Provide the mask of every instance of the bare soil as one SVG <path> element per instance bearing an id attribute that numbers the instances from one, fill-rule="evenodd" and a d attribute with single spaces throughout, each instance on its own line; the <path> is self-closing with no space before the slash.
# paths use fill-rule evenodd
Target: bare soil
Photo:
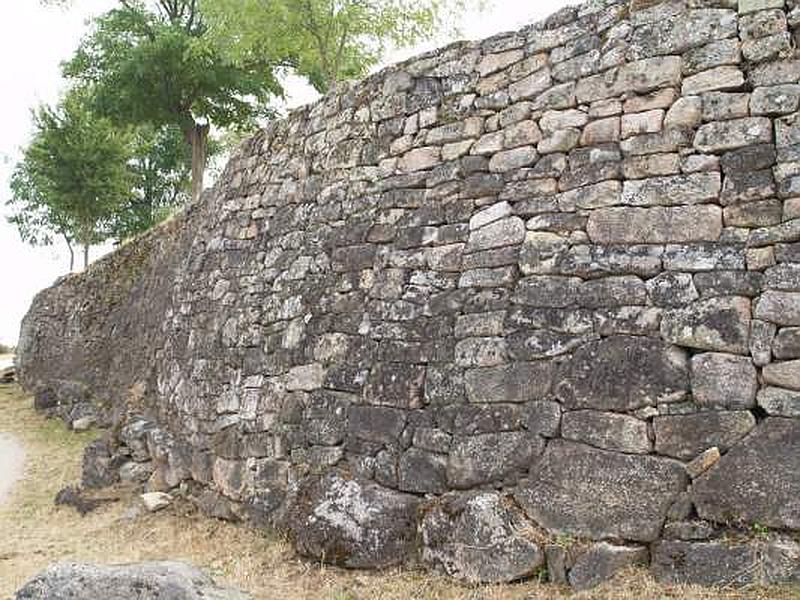
<path id="1" fill-rule="evenodd" d="M 17 482 L 6 501 L 0 505 L 0 599 L 12 598 L 16 588 L 54 561 L 82 561 L 116 563 L 167 559 L 188 561 L 209 570 L 218 581 L 249 591 L 257 599 L 381 600 L 385 599 L 466 600 L 667 600 L 779 600 L 800 599 L 800 587 L 715 590 L 681 586 L 663 586 L 654 582 L 644 571 L 629 571 L 593 591 L 574 595 L 567 590 L 535 582 L 514 585 L 470 587 L 416 571 L 390 570 L 376 574 L 335 569 L 297 558 L 285 540 L 273 534 L 204 517 L 182 500 L 155 514 L 136 514 L 137 498 L 133 490 L 118 488 L 102 491 L 101 497 L 113 500 L 83 518 L 72 507 L 55 507 L 53 500 L 60 489 L 79 481 L 82 447 L 98 433 L 75 434 L 56 421 L 46 419 L 34 412 L 31 399 L 14 386 L 0 386 L 0 431 L 12 434 L 24 448 L 26 456 L 24 476 Z"/>

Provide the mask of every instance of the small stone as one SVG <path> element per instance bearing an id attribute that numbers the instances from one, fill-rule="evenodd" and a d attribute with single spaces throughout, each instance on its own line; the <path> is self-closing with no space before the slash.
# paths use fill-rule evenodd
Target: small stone
<path id="1" fill-rule="evenodd" d="M 751 322 L 750 345 L 750 353 L 753 358 L 754 364 L 758 366 L 763 366 L 771 362 L 772 356 L 771 347 L 777 328 L 775 324 L 755 318 Z"/>
<path id="2" fill-rule="evenodd" d="M 508 92 L 512 102 L 516 102 L 520 100 L 532 98 L 547 90 L 552 86 L 551 71 L 546 68 L 533 73 L 509 86 Z"/>
<path id="3" fill-rule="evenodd" d="M 447 480 L 450 487 L 456 489 L 467 489 L 481 485 L 513 479 L 520 473 L 528 468 L 541 453 L 544 448 L 544 441 L 541 437 L 520 431 L 507 431 L 455 438 L 447 462 Z"/>
<path id="4" fill-rule="evenodd" d="M 548 361 L 539 361 L 530 363 L 517 363 L 503 366 L 470 370 L 465 373 L 464 379 L 467 397 L 470 402 L 478 403 L 521 402 L 546 398 L 550 391 L 554 369 L 554 365 Z"/>
<path id="5" fill-rule="evenodd" d="M 520 218 L 515 216 L 503 218 L 489 223 L 477 229 L 471 230 L 466 249 L 467 252 L 476 252 L 488 250 L 494 248 L 520 244 L 524 241 L 526 233 L 525 222 Z"/>
<path id="6" fill-rule="evenodd" d="M 74 420 L 71 424 L 73 431 L 78 432 L 84 432 L 90 430 L 96 423 L 96 417 L 91 415 Z"/>
<path id="7" fill-rule="evenodd" d="M 698 173 L 689 175 L 679 175 L 664 177 L 658 177 L 623 182 L 622 204 L 632 206 L 663 206 L 693 204 L 699 204 L 709 200 L 715 200 L 719 195 L 722 183 L 718 173 Z"/>
<path id="8" fill-rule="evenodd" d="M 611 117 L 605 119 L 597 120 L 590 123 L 585 127 L 581 136 L 580 141 L 581 145 L 586 146 L 591 146 L 606 143 L 619 141 L 620 137 L 620 117 Z"/>
<path id="9" fill-rule="evenodd" d="M 708 92 L 702 94 L 703 110 L 702 116 L 704 121 L 719 121 L 747 117 L 749 113 L 750 94 L 744 93 Z"/>
<path id="10" fill-rule="evenodd" d="M 169 494 L 161 492 L 151 492 L 140 495 L 140 497 L 147 511 L 152 513 L 167 507 L 172 502 L 172 498 Z"/>
<path id="11" fill-rule="evenodd" d="M 691 274 L 685 273 L 681 273 L 665 272 L 652 279 L 648 280 L 646 284 L 649 298 L 655 306 L 664 307 L 672 307 L 685 305 L 699 298 L 699 294 L 695 286 Z"/>
<path id="12" fill-rule="evenodd" d="M 665 114 L 664 110 L 659 109 L 646 112 L 638 113 L 626 114 L 622 117 L 621 128 L 621 138 L 625 139 L 634 135 L 638 135 L 650 133 L 656 133 L 662 130 Z"/>
<path id="13" fill-rule="evenodd" d="M 560 152 L 568 152 L 578 145 L 581 135 L 580 130 L 571 128 L 554 132 L 551 136 L 544 139 L 537 145 L 537 151 L 541 154 L 550 154 Z"/>
<path id="14" fill-rule="evenodd" d="M 694 129 L 700 124 L 702 116 L 702 100 L 698 95 L 679 98 L 668 111 L 664 119 L 664 126 L 667 128 L 681 128 Z"/>
<path id="15" fill-rule="evenodd" d="M 706 450 L 699 455 L 686 465 L 686 471 L 690 478 L 695 479 L 710 468 L 720 460 L 721 456 L 719 448 L 715 446 Z"/>
<path id="16" fill-rule="evenodd" d="M 543 114 L 539 122 L 540 129 L 546 134 L 552 134 L 563 129 L 574 128 L 581 128 L 587 124 L 589 120 L 588 116 L 585 112 L 575 109 L 560 111 L 548 111 Z"/>
<path id="17" fill-rule="evenodd" d="M 287 391 L 309 391 L 321 388 L 324 378 L 325 372 L 323 366 L 317 362 L 311 364 L 298 366 L 290 369 L 287 380 L 286 387 Z"/>
<path id="18" fill-rule="evenodd" d="M 529 166 L 536 162 L 538 155 L 534 146 L 524 146 L 522 147 L 496 153 L 491 159 L 489 165 L 490 172 L 503 173 Z"/>
<path id="19" fill-rule="evenodd" d="M 781 360 L 790 359 L 795 359 L 800 358 L 800 328 L 783 328 L 779 330 L 772 343 L 772 350 L 776 358 Z"/>
<path id="20" fill-rule="evenodd" d="M 484 209 L 472 216 L 469 223 L 470 230 L 473 231 L 500 219 L 510 216 L 513 212 L 511 205 L 507 202 L 503 201 Z"/>
<path id="21" fill-rule="evenodd" d="M 399 167 L 401 171 L 406 173 L 429 169 L 439 164 L 441 155 L 441 149 L 437 147 L 426 147 L 414 149 L 406 153 L 400 158 Z"/>

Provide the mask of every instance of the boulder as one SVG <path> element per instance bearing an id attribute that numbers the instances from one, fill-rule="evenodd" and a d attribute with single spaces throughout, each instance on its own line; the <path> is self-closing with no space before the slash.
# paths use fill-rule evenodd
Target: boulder
<path id="1" fill-rule="evenodd" d="M 152 562 L 110 566 L 72 563 L 59 563 L 52 565 L 23 586 L 16 594 L 16 600 L 129 600 L 134 598 L 138 600 L 247 600 L 249 595 L 231 588 L 217 586 L 208 574 L 190 565 L 176 562 Z"/>
<path id="2" fill-rule="evenodd" d="M 88 488 L 103 488 L 119 482 L 119 469 L 126 461 L 125 457 L 113 455 L 108 441 L 102 438 L 89 444 L 84 450 L 82 466 L 82 486 Z"/>
<path id="3" fill-rule="evenodd" d="M 545 559 L 542 549 L 536 540 L 536 530 L 513 501 L 495 492 L 479 492 L 466 494 L 449 494 L 443 497 L 431 508 L 426 511 L 419 528 L 422 539 L 422 559 L 425 564 L 450 576 L 471 582 L 492 583 L 506 583 L 526 578 L 532 575 L 543 566 Z"/>
<path id="4" fill-rule="evenodd" d="M 532 466 L 529 479 L 522 483 L 515 496 L 528 515 L 551 533 L 571 535 L 593 539 L 618 538 L 636 541 L 653 541 L 658 537 L 670 506 L 687 485 L 688 479 L 682 464 L 673 460 L 651 456 L 624 454 L 602 450 L 563 440 L 554 440 L 549 443 L 542 458 Z"/>
<path id="5" fill-rule="evenodd" d="M 772 528 L 800 530 L 800 423 L 797 419 L 769 417 L 761 423 L 743 440 L 737 444 L 712 468 L 695 480 L 692 493 L 694 503 L 701 518 L 722 523 L 734 522 L 755 523 Z"/>
<path id="6" fill-rule="evenodd" d="M 584 590 L 592 588 L 612 578 L 621 569 L 636 565 L 646 565 L 649 559 L 649 553 L 646 547 L 638 546 L 626 546 L 616 545 L 606 542 L 600 542 L 593 545 L 584 553 L 578 557 L 569 573 L 568 580 L 570 585 L 577 590 Z"/>
<path id="7" fill-rule="evenodd" d="M 297 551 L 303 556 L 350 568 L 381 568 L 403 563 L 412 551 L 415 538 L 418 499 L 412 495 L 394 491 L 372 482 L 346 478 L 334 471 L 322 476 L 311 476 L 302 480 L 288 502 L 285 518 L 285 526 L 293 540 Z"/>
<path id="8" fill-rule="evenodd" d="M 559 368 L 556 380 L 555 393 L 566 407 L 613 411 L 635 410 L 642 407 L 678 401 L 684 397 L 688 388 L 688 363 L 685 353 L 680 349 L 658 340 L 636 336 L 613 336 L 583 345 Z"/>
<path id="9" fill-rule="evenodd" d="M 752 584 L 770 584 L 789 581 L 797 581 L 800 576 L 800 546 L 795 540 L 753 541 L 739 544 L 723 541 L 705 541 L 699 542 L 671 540 L 657 542 L 653 545 L 651 569 L 656 579 L 666 584 L 691 584 L 711 586 L 740 586 Z"/>

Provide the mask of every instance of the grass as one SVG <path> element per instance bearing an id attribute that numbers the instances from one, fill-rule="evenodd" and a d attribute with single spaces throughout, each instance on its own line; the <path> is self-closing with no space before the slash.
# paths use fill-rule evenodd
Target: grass
<path id="1" fill-rule="evenodd" d="M 74 434 L 57 421 L 45 419 L 32 410 L 32 401 L 15 386 L 0 386 L 0 431 L 11 432 L 27 450 L 25 476 L 16 486 L 6 504 L 0 507 L 0 598 L 7 599 L 26 581 L 53 561 L 62 560 L 114 563 L 168 559 L 189 561 L 210 571 L 218 581 L 249 591 L 257 599 L 387 600 L 391 599 L 448 600 L 663 600 L 786 600 L 800 598 L 798 588 L 755 588 L 743 590 L 713 590 L 681 586 L 662 587 L 641 571 L 629 571 L 594 591 L 578 594 L 534 582 L 502 586 L 465 587 L 447 579 L 412 571 L 391 570 L 380 574 L 341 570 L 297 559 L 286 541 L 269 533 L 203 517 L 188 503 L 177 502 L 159 513 L 131 516 L 130 508 L 137 502 L 134 492 L 120 487 L 104 491 L 102 495 L 113 500 L 82 519 L 71 507 L 54 507 L 53 498 L 62 487 L 79 482 L 82 447 L 97 434 Z"/>

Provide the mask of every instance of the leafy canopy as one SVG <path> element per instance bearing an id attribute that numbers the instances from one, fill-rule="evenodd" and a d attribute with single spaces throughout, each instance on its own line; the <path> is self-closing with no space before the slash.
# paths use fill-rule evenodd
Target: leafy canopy
<path id="1" fill-rule="evenodd" d="M 33 244 L 49 244 L 57 234 L 69 242 L 76 241 L 85 246 L 104 241 L 111 235 L 112 218 L 130 198 L 135 179 L 128 165 L 132 157 L 130 135 L 115 127 L 111 121 L 92 112 L 85 92 L 73 91 L 55 108 L 42 106 L 34 114 L 34 136 L 29 146 L 25 149 L 22 161 L 16 166 L 11 181 L 12 199 L 8 202 L 14 211 L 9 220 L 18 226 L 23 239 Z"/>
<path id="2" fill-rule="evenodd" d="M 270 98 L 281 90 L 273 74 L 273 65 L 267 60 L 233 63 L 224 59 L 205 38 L 206 26 L 193 0 L 160 0 L 154 12 L 137 0 L 130 0 L 95 20 L 93 32 L 85 39 L 72 59 L 63 65 L 66 76 L 95 88 L 97 107 L 102 113 L 120 121 L 138 124 L 146 122 L 155 126 L 175 125 L 185 131 L 199 119 L 221 127 L 247 125 L 256 117 L 266 112 Z"/>
<path id="3" fill-rule="evenodd" d="M 482 5 L 480 1 L 470 0 L 199 0 L 210 25 L 210 35 L 225 55 L 235 62 L 245 63 L 255 56 L 274 54 L 288 56 L 292 65 L 300 75 L 304 75 L 318 91 L 325 92 L 338 81 L 362 77 L 381 60 L 389 47 L 404 47 L 430 38 L 442 30 L 455 30 L 453 18 L 470 4 Z"/>

